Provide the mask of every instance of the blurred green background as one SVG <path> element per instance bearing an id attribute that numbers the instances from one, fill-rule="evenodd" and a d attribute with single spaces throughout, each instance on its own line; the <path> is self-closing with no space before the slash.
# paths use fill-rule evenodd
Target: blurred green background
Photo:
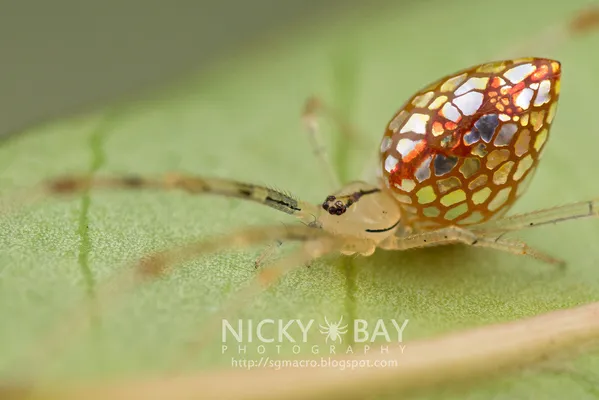
<path id="1" fill-rule="evenodd" d="M 59 116 L 84 110 L 128 96 L 138 97 L 140 91 L 159 86 L 206 67 L 217 60 L 242 48 L 267 41 L 292 27 L 298 27 L 337 18 L 339 14 L 362 4 L 359 0 L 250 0 L 195 1 L 183 0 L 168 2 L 158 0 L 96 1 L 56 0 L 51 2 L 6 0 L 0 4 L 0 119 L 0 135 L 15 133 L 33 124 Z M 373 0 L 367 7 L 373 7 L 390 2 L 387 0 Z"/>
<path id="2" fill-rule="evenodd" d="M 26 133 L 0 145 L 0 188 L 3 199 L 46 178 L 68 173 L 153 175 L 176 171 L 236 179 L 283 188 L 310 202 L 320 202 L 330 193 L 298 119 L 305 98 L 318 93 L 357 126 L 361 134 L 359 142 L 345 142 L 330 123 L 323 122 L 324 135 L 337 167 L 346 179 L 360 178 L 365 166 L 376 167 L 376 154 L 386 122 L 413 92 L 450 72 L 502 56 L 521 56 L 510 50 L 535 37 L 541 38 L 528 54 L 557 58 L 564 66 L 559 110 L 539 170 L 527 194 L 518 203 L 515 211 L 527 211 L 597 196 L 596 157 L 599 136 L 588 119 L 596 113 L 599 34 L 573 39 L 552 49 L 546 28 L 561 23 L 589 2 L 582 0 L 563 2 L 505 0 L 500 4 L 470 0 L 415 2 L 364 3 L 302 3 L 247 2 L 237 15 L 226 8 L 206 19 L 214 31 L 196 21 L 194 12 L 176 3 L 145 3 L 137 8 L 130 3 L 72 3 L 69 11 L 78 9 L 90 18 L 73 18 L 55 2 L 28 7 L 19 2 L 23 17 L 0 24 L 2 40 L 16 44 L 20 35 L 29 48 L 10 48 L 22 60 L 36 56 L 45 69 L 3 55 L 15 78 L 2 80 L 3 96 L 14 96 L 6 115 L 22 115 L 2 129 L 14 133 L 27 124 Z M 40 370 L 44 379 L 70 382 L 79 378 L 129 377 L 171 372 L 205 322 L 237 289 L 254 276 L 253 262 L 262 248 L 209 256 L 186 264 L 169 276 L 145 286 L 98 314 L 101 323 L 83 332 L 67 330 L 61 338 L 62 349 L 42 362 L 35 358 L 75 304 L 89 305 L 93 318 L 99 284 L 145 254 L 192 239 L 227 233 L 243 226 L 292 222 L 283 214 L 241 201 L 176 193 L 91 193 L 68 199 L 50 199 L 0 219 L 0 375 L 6 379 Z M 497 322 L 508 321 L 594 301 L 599 297 L 598 220 L 587 220 L 540 228 L 515 235 L 569 262 L 565 272 L 522 257 L 458 246 L 401 253 L 379 252 L 368 258 L 330 257 L 297 271 L 247 305 L 243 318 L 320 319 L 411 319 L 404 338 L 412 340 Z M 570 362 L 557 362 L 557 368 L 531 368 L 464 386 L 426 390 L 421 398 L 597 398 L 599 355 L 591 348 Z M 230 357 L 223 357 L 218 339 L 184 367 L 191 370 L 230 366 Z M 63 20 L 60 38 L 53 45 L 40 43 L 53 35 L 51 11 Z M 69 118 L 47 118 L 86 109 L 91 110 Z M 324 337 L 317 332 L 309 338 L 311 344 L 323 344 Z M 132 22 L 135 17 L 146 21 L 143 29 Z M 287 346 L 278 357 L 294 356 Z M 33 120 L 47 120 L 43 125 L 28 125 Z M 37 109 L 28 99 L 38 98 Z"/>

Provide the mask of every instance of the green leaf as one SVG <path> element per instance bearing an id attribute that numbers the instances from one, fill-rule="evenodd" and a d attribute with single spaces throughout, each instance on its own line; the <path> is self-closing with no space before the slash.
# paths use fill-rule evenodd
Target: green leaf
<path id="1" fill-rule="evenodd" d="M 363 131 L 362 144 L 345 141 L 325 122 L 325 136 L 336 164 L 345 179 L 361 178 L 365 166 L 377 168 L 376 151 L 387 121 L 412 93 L 442 75 L 495 58 L 506 48 L 523 41 L 577 11 L 585 1 L 573 1 L 547 6 L 545 2 L 508 0 L 495 4 L 465 0 L 451 3 L 438 1 L 420 2 L 342 16 L 319 27 L 290 34 L 232 58 L 181 85 L 134 104 L 120 104 L 85 116 L 41 126 L 0 146 L 0 188 L 4 197 L 47 178 L 65 174 L 117 174 L 158 175 L 173 171 L 229 178 L 283 188 L 310 202 L 320 203 L 330 192 L 298 119 L 303 103 L 309 95 L 318 94 L 331 103 Z M 191 240 L 232 232 L 241 227 L 294 222 L 284 214 L 239 200 L 146 191 L 142 192 L 91 192 L 72 199 L 50 198 L 3 218 L 0 238 L 0 371 L 4 377 L 40 368 L 47 379 L 64 379 L 136 376 L 143 373 L 172 371 L 209 319 L 241 287 L 256 275 L 253 263 L 262 248 L 211 255 L 189 263 L 163 279 L 144 286 L 103 308 L 96 294 L 101 283 L 146 254 Z M 567 260 L 569 268 L 564 272 L 527 258 L 459 246 L 404 252 L 379 252 L 368 258 L 328 257 L 288 276 L 240 310 L 239 317 L 257 322 L 265 318 L 331 321 L 410 319 L 403 335 L 409 350 L 409 341 L 448 332 L 523 317 L 594 301 L 599 297 L 598 220 L 582 220 L 518 233 L 530 244 Z M 559 110 L 546 151 L 535 180 L 514 211 L 527 211 L 597 196 L 595 153 L 599 142 L 594 119 L 599 83 L 598 35 L 590 35 L 540 55 L 562 60 L 564 70 Z M 562 374 L 539 369 L 479 382 L 472 387 L 471 398 L 487 398 L 501 394 L 515 398 L 599 397 L 593 375 L 599 366 L 599 355 L 591 353 L 577 357 Z M 68 316 L 76 304 L 93 320 L 92 329 L 68 331 L 61 339 L 62 349 L 38 364 L 35 352 Z M 220 326 L 213 339 L 185 368 L 230 367 L 232 357 L 259 358 L 257 343 L 247 343 L 247 355 L 221 351 Z M 329 349 L 324 336 L 314 329 L 298 355 L 290 343 L 265 347 L 272 358 L 313 357 L 311 346 Z M 433 389 L 425 394 L 434 398 L 462 398 L 464 388 L 443 391 Z"/>

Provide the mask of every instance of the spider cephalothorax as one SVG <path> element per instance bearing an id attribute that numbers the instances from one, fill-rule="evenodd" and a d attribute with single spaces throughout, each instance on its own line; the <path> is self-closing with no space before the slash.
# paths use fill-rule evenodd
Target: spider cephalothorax
<path id="1" fill-rule="evenodd" d="M 344 234 L 363 238 L 367 237 L 377 242 L 394 233 L 400 222 L 401 214 L 397 203 L 388 192 L 365 182 L 356 181 L 349 184 L 333 195 L 328 196 L 321 206 L 322 211 L 318 217 L 319 222 L 323 229 L 334 234 Z"/>

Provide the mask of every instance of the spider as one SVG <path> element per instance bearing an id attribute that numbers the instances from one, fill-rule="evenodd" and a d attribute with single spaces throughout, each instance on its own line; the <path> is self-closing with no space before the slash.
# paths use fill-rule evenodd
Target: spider
<path id="1" fill-rule="evenodd" d="M 326 335 L 326 343 L 330 338 L 334 343 L 338 340 L 340 344 L 342 341 L 342 335 L 347 333 L 347 329 L 348 325 L 341 325 L 343 321 L 343 315 L 338 322 L 334 322 L 330 323 L 325 315 L 325 321 L 326 327 L 321 324 L 319 325 L 321 334 Z"/>
<path id="2" fill-rule="evenodd" d="M 180 262 L 222 249 L 247 246 L 263 242 L 299 241 L 303 244 L 295 253 L 260 271 L 259 279 L 263 284 L 271 283 L 294 266 L 303 265 L 330 253 L 369 256 L 377 250 L 403 250 L 453 244 L 462 244 L 529 256 L 548 263 L 562 265 L 564 261 L 529 246 L 522 241 L 504 238 L 505 234 L 526 228 L 599 215 L 599 200 L 583 201 L 512 216 L 504 215 L 524 192 L 534 174 L 545 147 L 556 112 L 560 90 L 561 64 L 552 59 L 528 57 L 490 62 L 467 68 L 435 81 L 413 95 L 389 121 L 381 142 L 378 183 L 354 181 L 325 196 L 320 204 L 310 204 L 280 190 L 234 180 L 173 174 L 160 178 L 137 176 L 113 177 L 62 177 L 49 180 L 42 185 L 44 194 L 56 195 L 73 193 L 94 188 L 181 190 L 194 194 L 212 194 L 252 201 L 296 217 L 304 224 L 254 228 L 213 240 L 197 242 L 151 255 L 140 261 L 138 271 L 146 275 L 155 275 Z M 323 103 L 311 98 L 304 109 L 303 118 L 317 157 L 334 185 L 339 181 L 319 140 L 320 131 L 316 116 L 318 111 L 331 112 Z M 567 34 L 581 33 L 599 24 L 599 10 L 591 9 L 583 12 L 568 25 Z"/>
<path id="3" fill-rule="evenodd" d="M 599 212 L 599 200 L 584 201 L 507 217 L 503 216 L 529 184 L 542 155 L 555 114 L 559 96 L 561 65 L 558 61 L 542 58 L 523 58 L 486 63 L 459 71 L 435 82 L 413 95 L 388 123 L 380 148 L 379 185 L 354 180 L 328 196 L 319 204 L 310 204 L 281 191 L 248 183 L 216 178 L 185 176 L 174 174 L 158 179 L 137 176 L 95 178 L 67 177 L 51 180 L 45 187 L 52 194 L 71 193 L 89 188 L 178 189 L 194 194 L 214 194 L 253 201 L 297 217 L 304 225 L 261 228 L 242 232 L 213 243 L 218 248 L 253 244 L 258 242 L 291 240 L 303 242 L 302 248 L 292 260 L 308 262 L 329 253 L 369 256 L 378 248 L 385 250 L 402 250 L 459 243 L 533 257 L 547 263 L 560 264 L 565 262 L 529 246 L 523 242 L 502 237 L 508 232 L 572 219 L 596 216 Z M 147 271 L 162 271 L 177 259 L 185 259 L 185 252 L 178 249 L 157 254 L 144 262 Z M 319 132 L 314 113 L 317 103 L 313 100 L 306 105 L 304 120 L 315 142 Z M 207 251 L 206 243 L 186 249 L 191 253 Z M 318 146 L 317 156 L 326 164 L 325 152 Z"/>
<path id="4" fill-rule="evenodd" d="M 19 204 L 50 195 L 67 195 L 92 189 L 161 190 L 182 190 L 194 195 L 209 194 L 238 198 L 258 203 L 298 218 L 303 224 L 252 228 L 218 238 L 194 242 L 148 255 L 123 274 L 118 274 L 97 289 L 99 304 L 113 302 L 129 288 L 129 272 L 136 278 L 152 278 L 163 274 L 176 265 L 215 251 L 251 246 L 267 242 L 297 241 L 301 245 L 294 252 L 258 270 L 255 280 L 237 293 L 207 321 L 202 321 L 204 333 L 196 344 L 198 349 L 204 346 L 222 319 L 235 312 L 256 294 L 291 271 L 328 254 L 339 253 L 346 255 L 369 256 L 377 250 L 405 250 L 455 244 L 461 244 L 528 256 L 551 264 L 562 265 L 563 261 L 516 240 L 504 238 L 505 234 L 527 228 L 599 215 L 599 199 L 574 203 L 512 216 L 505 215 L 529 184 L 539 164 L 557 108 L 562 64 L 554 60 L 531 57 L 496 61 L 467 68 L 440 79 L 414 94 L 389 121 L 380 144 L 377 183 L 355 181 L 341 186 L 321 143 L 317 114 L 328 114 L 347 132 L 352 127 L 340 119 L 331 107 L 316 99 L 309 99 L 302 116 L 316 156 L 332 185 L 341 188 L 328 194 L 317 205 L 305 202 L 283 191 L 234 180 L 173 174 L 162 177 L 128 176 L 105 177 L 67 176 L 48 180 L 19 200 Z M 599 25 L 599 8 L 586 11 L 569 23 L 566 34 L 577 34 Z M 65 337 L 62 328 L 35 350 L 35 357 L 42 353 L 37 368 L 53 358 L 47 354 L 61 347 Z M 61 327 L 69 327 L 69 334 L 86 326 L 87 307 L 82 305 Z M 321 326 L 328 339 L 340 341 L 348 325 L 331 324 L 325 319 L 329 329 Z M 272 244 L 259 259 L 260 264 L 271 257 Z M 186 348 L 186 355 L 196 352 Z"/>

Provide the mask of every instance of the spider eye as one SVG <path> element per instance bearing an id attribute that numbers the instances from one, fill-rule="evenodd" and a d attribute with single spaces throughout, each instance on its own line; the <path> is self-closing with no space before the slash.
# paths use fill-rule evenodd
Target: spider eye
<path id="1" fill-rule="evenodd" d="M 341 215 L 346 212 L 348 206 L 354 203 L 351 199 L 345 203 L 334 196 L 330 195 L 326 199 L 324 203 L 322 204 L 322 208 L 332 215 Z"/>

